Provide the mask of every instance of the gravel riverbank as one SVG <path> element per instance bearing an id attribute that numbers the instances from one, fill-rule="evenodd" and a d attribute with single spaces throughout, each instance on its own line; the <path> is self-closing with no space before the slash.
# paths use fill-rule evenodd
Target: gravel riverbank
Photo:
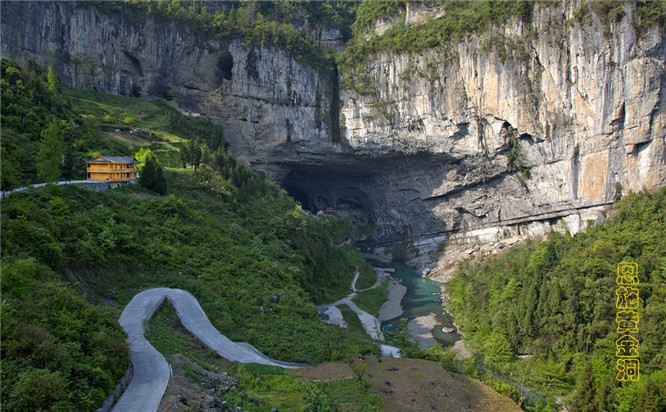
<path id="1" fill-rule="evenodd" d="M 409 330 L 417 338 L 417 345 L 422 349 L 427 349 L 435 343 L 436 341 L 432 333 L 433 328 L 439 323 L 434 313 L 429 314 L 429 315 L 417 317 L 411 320 L 409 324 Z"/>
<path id="2" fill-rule="evenodd" d="M 382 322 L 399 317 L 403 314 L 403 309 L 401 302 L 407 291 L 407 287 L 395 279 L 390 278 L 388 288 L 388 300 L 380 307 L 379 312 L 378 320 Z"/>

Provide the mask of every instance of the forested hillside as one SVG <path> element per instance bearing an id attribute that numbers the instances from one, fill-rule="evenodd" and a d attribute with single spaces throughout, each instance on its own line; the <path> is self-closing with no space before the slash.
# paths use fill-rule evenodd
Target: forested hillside
<path id="1" fill-rule="evenodd" d="M 46 138 L 40 136 L 54 124 L 67 126 L 52 128 L 62 150 L 83 157 L 88 151 L 133 154 L 139 147 L 122 147 L 103 126 L 113 121 L 122 106 L 129 118 L 156 133 L 168 133 L 180 142 L 176 166 L 191 165 L 167 171 L 167 196 L 134 185 L 101 193 L 75 186 L 50 186 L 11 194 L 2 200 L 2 405 L 9 410 L 90 410 L 98 407 L 128 368 L 124 334 L 116 323 L 120 311 L 134 294 L 148 287 L 165 286 L 186 289 L 197 298 L 215 326 L 232 339 L 250 342 L 269 356 L 288 361 L 314 363 L 377 351 L 369 338 L 321 323 L 313 304 L 333 301 L 345 295 L 357 264 L 372 280 L 372 271 L 350 248 L 338 246 L 352 234 L 347 220 L 331 216 L 317 218 L 304 212 L 282 189 L 245 168 L 226 152 L 221 140 L 213 152 L 206 141 L 197 138 L 198 131 L 212 139 L 217 134 L 200 132 L 209 122 L 184 118 L 164 103 L 132 100 L 70 90 L 74 102 L 64 96 L 57 85 L 49 90 L 47 72 L 35 66 L 23 70 L 13 62 L 3 61 L 3 72 L 15 77 L 3 76 L 3 124 L 8 119 L 2 135 L 10 159 L 27 159 L 41 152 Z M 28 167 L 14 169 L 16 182 L 28 182 L 39 167 L 39 160 Z M 23 92 L 24 100 L 4 98 L 5 93 Z"/>
<path id="2" fill-rule="evenodd" d="M 514 247 L 499 258 L 464 264 L 446 288 L 452 299 L 451 306 L 471 346 L 489 365 L 538 390 L 563 395 L 575 394 L 567 398 L 575 410 L 659 411 L 666 407 L 666 241 L 666 188 L 654 193 L 630 194 L 611 209 L 612 218 L 575 236 L 553 233 L 545 240 Z M 617 382 L 615 339 L 619 337 L 615 316 L 616 265 L 624 261 L 637 262 L 640 282 L 639 328 L 640 378 L 639 382 Z M 532 356 L 524 361 L 515 359 L 518 354 Z"/>
<path id="3" fill-rule="evenodd" d="M 62 94 L 62 87 L 53 71 L 29 62 L 23 69 L 14 61 L 3 58 L 1 62 L 2 122 L 2 175 L 1 182 L 3 190 L 41 181 L 68 179 L 85 176 L 85 165 L 82 159 L 92 150 L 116 152 L 120 154 L 129 154 L 129 149 L 102 139 L 96 131 L 94 125 L 77 115 L 72 109 L 71 101 Z"/>
<path id="4" fill-rule="evenodd" d="M 27 184 L 51 181 L 85 179 L 85 161 L 98 155 L 132 155 L 140 147 L 151 150 L 167 166 L 178 166 L 183 162 L 192 164 L 191 153 L 183 157 L 180 149 L 185 148 L 184 154 L 194 148 L 200 150 L 205 146 L 208 154 L 226 146 L 222 129 L 207 118 L 188 118 L 162 100 L 157 99 L 150 101 L 102 94 L 62 86 L 50 67 L 44 69 L 30 61 L 23 69 L 16 61 L 4 58 L 1 62 L 2 84 L 2 166 L 1 189 L 6 190 Z"/>

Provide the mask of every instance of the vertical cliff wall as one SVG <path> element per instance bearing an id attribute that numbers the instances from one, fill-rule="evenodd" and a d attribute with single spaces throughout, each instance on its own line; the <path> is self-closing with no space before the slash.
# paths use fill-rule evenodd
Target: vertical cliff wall
<path id="1" fill-rule="evenodd" d="M 442 239 L 457 231 L 487 239 L 523 232 L 540 233 L 557 225 L 575 231 L 589 218 L 595 219 L 603 206 L 630 190 L 651 189 L 666 184 L 665 122 L 666 118 L 666 43 L 663 30 L 656 26 L 637 33 L 635 3 L 623 3 L 620 17 L 609 22 L 591 12 L 580 19 L 578 1 L 533 4 L 531 21 L 511 19 L 500 27 L 417 53 L 379 53 L 360 69 L 370 81 L 370 93 L 360 94 L 294 60 L 286 51 L 273 47 L 254 47 L 239 39 L 225 39 L 169 21 L 124 12 L 108 13 L 85 3 L 21 2 L 2 4 L 2 55 L 53 65 L 65 84 L 110 93 L 149 98 L 176 94 L 175 102 L 183 111 L 203 113 L 224 126 L 231 150 L 255 169 L 266 171 L 314 212 L 330 206 L 349 214 L 366 229 L 365 241 L 373 245 L 432 237 Z M 402 23 L 417 26 L 444 13 L 434 4 L 409 3 Z M 352 73 L 343 72 L 340 76 L 345 85 Z M 383 22 L 377 32 L 385 32 L 390 22 Z"/>
<path id="2" fill-rule="evenodd" d="M 402 215 L 423 208 L 442 223 L 441 230 L 465 230 L 542 222 L 539 232 L 563 221 L 575 232 L 586 219 L 596 217 L 592 206 L 610 203 L 625 191 L 657 188 L 666 182 L 665 126 L 666 122 L 665 34 L 658 26 L 638 34 L 633 24 L 636 17 L 636 4 L 624 3 L 622 19 L 609 22 L 590 12 L 582 19 L 575 17 L 580 2 L 549 4 L 536 2 L 530 24 L 516 19 L 483 35 L 469 35 L 462 41 L 414 54 L 380 54 L 359 71 L 370 74 L 374 87 L 364 95 L 347 89 L 342 110 L 346 123 L 346 138 L 357 154 L 428 153 L 439 159 L 422 168 L 402 185 L 403 194 L 393 209 Z M 436 16 L 441 11 L 416 4 L 407 5 L 406 24 L 427 24 L 427 15 Z M 393 177 L 394 190 L 404 181 Z"/>
<path id="3" fill-rule="evenodd" d="M 2 5 L 2 54 L 24 62 L 32 58 L 42 65 L 52 65 L 64 84 L 107 93 L 146 98 L 165 97 L 169 94 L 175 95 L 175 102 L 182 111 L 205 114 L 224 126 L 225 136 L 234 152 L 244 160 L 279 175 L 281 167 L 273 167 L 273 157 L 289 157 L 298 150 L 307 151 L 309 146 L 315 145 L 318 151 L 328 152 L 332 145 L 331 99 L 335 92 L 330 78 L 322 78 L 313 68 L 299 64 L 286 51 L 273 47 L 254 47 L 239 39 L 219 40 L 209 33 L 154 16 L 139 15 L 130 9 L 115 13 L 109 13 L 84 2 L 9 2 Z"/>

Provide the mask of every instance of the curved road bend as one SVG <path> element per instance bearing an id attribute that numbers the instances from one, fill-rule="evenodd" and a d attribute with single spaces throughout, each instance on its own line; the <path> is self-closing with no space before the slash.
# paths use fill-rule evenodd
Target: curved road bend
<path id="1" fill-rule="evenodd" d="M 224 336 L 212 325 L 196 299 L 189 293 L 180 289 L 156 288 L 137 293 L 124 309 L 118 322 L 128 335 L 128 342 L 130 349 L 130 358 L 134 371 L 132 380 L 112 410 L 122 412 L 130 411 L 145 412 L 157 410 L 169 381 L 171 369 L 165 359 L 144 337 L 144 322 L 151 318 L 165 299 L 169 299 L 185 328 L 207 346 L 216 351 L 221 356 L 232 361 L 244 363 L 257 363 L 288 368 L 297 368 L 309 365 L 282 362 L 269 358 L 247 343 L 235 343 Z"/>
<path id="2" fill-rule="evenodd" d="M 378 287 L 383 279 L 383 275 L 378 274 L 377 279 L 374 285 L 368 288 L 358 291 L 355 286 L 359 276 L 359 271 L 357 267 L 350 289 L 352 292 L 346 297 L 332 303 L 316 306 L 319 313 L 328 311 L 332 308 L 336 308 L 334 313 L 328 313 L 341 320 L 339 321 L 338 326 L 346 325 L 339 310 L 336 307 L 342 304 L 347 305 L 351 310 L 355 312 L 361 323 L 365 331 L 372 339 L 384 342 L 385 339 L 381 329 L 381 324 L 376 317 L 360 309 L 352 300 L 357 294 Z M 396 347 L 394 352 L 383 351 L 383 355 L 390 356 L 398 350 Z M 388 344 L 382 346 L 389 348 Z"/>

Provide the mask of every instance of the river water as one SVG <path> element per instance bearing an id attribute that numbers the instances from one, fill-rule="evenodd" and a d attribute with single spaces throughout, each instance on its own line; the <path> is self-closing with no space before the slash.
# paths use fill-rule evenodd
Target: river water
<path id="1" fill-rule="evenodd" d="M 444 347 L 451 346 L 462 337 L 457 333 L 444 333 L 440 330 L 444 327 L 453 327 L 452 317 L 442 311 L 441 292 L 441 284 L 419 276 L 412 268 L 399 261 L 393 261 L 385 263 L 368 259 L 369 263 L 378 268 L 387 267 L 394 268 L 395 272 L 390 274 L 393 278 L 400 279 L 407 288 L 407 293 L 401 302 L 404 312 L 402 316 L 382 323 L 382 332 L 394 331 L 401 319 L 405 318 L 410 320 L 416 317 L 428 315 L 434 313 L 439 323 L 433 330 L 433 337 Z M 501 377 L 493 371 L 493 375 L 515 387 L 519 392 L 527 397 L 531 402 L 536 403 L 540 399 L 544 398 L 543 394 L 531 391 L 517 383 Z M 489 369 L 482 367 L 485 371 Z"/>
<path id="2" fill-rule="evenodd" d="M 428 315 L 433 312 L 439 324 L 433 330 L 433 337 L 444 347 L 451 346 L 462 337 L 457 333 L 446 333 L 442 332 L 442 327 L 453 327 L 453 323 L 451 317 L 443 311 L 441 297 L 441 284 L 425 278 L 420 277 L 413 269 L 402 262 L 396 261 L 392 261 L 388 263 L 383 263 L 375 261 L 369 261 L 373 266 L 394 268 L 395 272 L 390 274 L 391 276 L 402 281 L 403 285 L 407 286 L 407 292 L 401 303 L 404 311 L 403 315 L 397 318 L 387 321 L 382 324 L 382 329 L 384 333 L 394 330 L 402 318 L 406 318 L 410 320 L 416 317 Z"/>

